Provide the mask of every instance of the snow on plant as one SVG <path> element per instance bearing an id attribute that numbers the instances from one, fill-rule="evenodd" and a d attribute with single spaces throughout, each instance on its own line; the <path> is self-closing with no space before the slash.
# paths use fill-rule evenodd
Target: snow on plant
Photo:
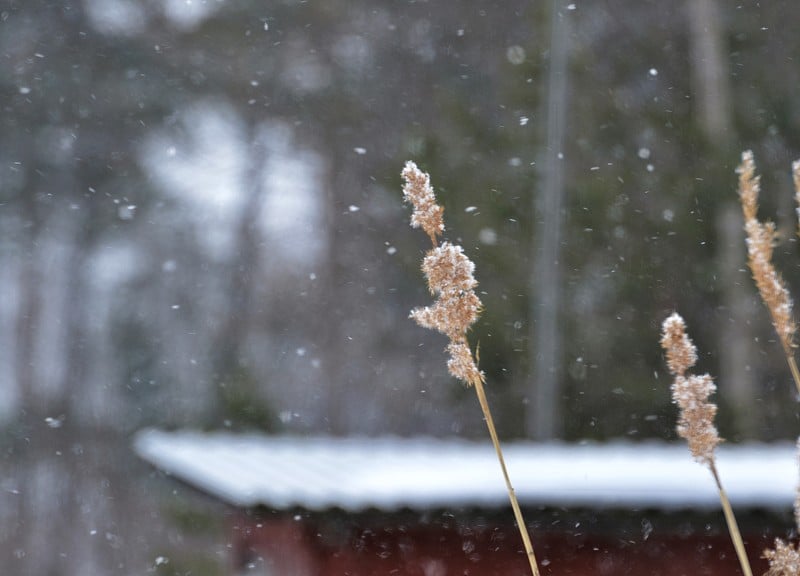
<path id="1" fill-rule="evenodd" d="M 744 151 L 742 155 L 742 161 L 737 170 L 739 177 L 739 195 L 744 217 L 748 255 L 748 263 L 761 298 L 769 310 L 773 325 L 778 335 L 797 390 L 800 395 L 800 372 L 794 357 L 796 324 L 793 318 L 791 298 L 784 282 L 772 263 L 772 256 L 776 238 L 775 225 L 770 221 L 762 222 L 757 218 L 760 177 L 755 175 L 755 166 L 752 151 Z M 800 572 L 800 546 L 776 538 L 774 548 L 765 550 L 763 554 L 770 566 L 767 576 L 797 576 Z M 798 218 L 800 224 L 800 161 L 794 161 L 792 169 Z M 794 504 L 795 522 L 800 531 L 800 490 Z"/>
<path id="2" fill-rule="evenodd" d="M 679 406 L 680 413 L 677 431 L 679 435 L 687 440 L 691 454 L 698 462 L 708 467 L 716 484 L 728 527 L 743 573 L 747 576 L 753 575 L 736 520 L 717 471 L 714 450 L 721 441 L 714 423 L 717 406 L 707 399 L 716 389 L 710 374 L 698 376 L 686 372 L 696 363 L 697 355 L 696 348 L 686 333 L 686 326 L 682 317 L 674 312 L 663 322 L 661 344 L 665 352 L 670 373 L 675 377 L 672 386 L 672 401 Z"/>
<path id="3" fill-rule="evenodd" d="M 447 363 L 448 369 L 452 375 L 475 389 L 499 462 L 511 503 L 533 575 L 539 576 L 538 566 L 530 539 L 516 496 L 512 487 L 484 389 L 485 377 L 480 370 L 470 347 L 467 335 L 469 329 L 477 321 L 481 308 L 481 303 L 474 290 L 477 285 L 474 275 L 474 264 L 464 253 L 462 247 L 445 241 L 439 243 L 439 237 L 444 233 L 443 208 L 437 203 L 429 175 L 421 171 L 414 162 L 408 161 L 402 171 L 404 200 L 413 205 L 411 227 L 421 228 L 428 234 L 433 246 L 424 257 L 422 267 L 430 291 L 436 298 L 433 305 L 412 310 L 410 317 L 422 327 L 439 331 L 449 338 L 447 349 L 450 357 Z"/>
<path id="4" fill-rule="evenodd" d="M 665 351 L 668 368 L 675 378 L 672 387 L 673 402 L 679 406 L 680 414 L 677 430 L 679 435 L 687 440 L 692 455 L 699 462 L 709 467 L 717 485 L 731 536 L 744 573 L 750 575 L 751 571 L 736 521 L 716 469 L 714 450 L 721 441 L 713 421 L 718 407 L 707 399 L 717 389 L 709 375 L 697 376 L 686 373 L 697 361 L 696 349 L 687 335 L 684 320 L 675 312 L 665 320 L 662 326 L 661 344 Z M 760 179 L 755 173 L 755 165 L 752 152 L 746 150 L 736 171 L 739 176 L 738 192 L 744 218 L 748 264 L 761 299 L 767 307 L 791 371 L 796 388 L 800 395 L 800 372 L 794 357 L 796 324 L 793 318 L 793 303 L 785 282 L 775 268 L 772 259 L 777 234 L 774 223 L 757 218 Z M 800 572 L 800 545 L 776 538 L 774 548 L 765 550 L 762 555 L 769 563 L 769 569 L 765 576 L 797 576 Z M 800 223 L 800 161 L 795 161 L 792 166 L 797 215 Z M 795 523 L 800 532 L 800 488 L 799 486 L 794 506 Z"/>
<path id="5" fill-rule="evenodd" d="M 713 420 L 717 410 L 716 405 L 708 401 L 708 397 L 715 391 L 716 387 L 710 375 L 686 375 L 687 370 L 693 366 L 697 359 L 696 349 L 686 333 L 685 322 L 679 314 L 673 313 L 663 322 L 661 344 L 665 351 L 669 370 L 675 377 L 672 387 L 672 400 L 680 409 L 680 418 L 677 428 L 678 435 L 687 440 L 692 455 L 699 462 L 706 465 L 712 465 L 714 458 L 714 450 L 721 441 Z"/>
<path id="6" fill-rule="evenodd" d="M 757 218 L 760 177 L 755 175 L 755 167 L 752 151 L 744 151 L 742 155 L 742 161 L 737 170 L 739 177 L 739 194 L 745 222 L 746 240 L 748 255 L 748 263 L 761 298 L 769 310 L 773 324 L 778 335 L 790 366 L 797 388 L 800 393 L 800 374 L 793 357 L 794 339 L 796 325 L 792 317 L 792 300 L 783 280 L 773 266 L 772 257 L 776 236 L 775 224 L 769 221 L 761 222 Z M 796 165 L 794 171 L 795 185 L 800 184 L 800 175 Z"/>

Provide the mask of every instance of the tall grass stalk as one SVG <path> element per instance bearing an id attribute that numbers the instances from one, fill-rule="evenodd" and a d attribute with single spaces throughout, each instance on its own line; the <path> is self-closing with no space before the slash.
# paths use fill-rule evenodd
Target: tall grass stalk
<path id="1" fill-rule="evenodd" d="M 708 466 L 715 481 L 728 527 L 743 573 L 747 576 L 752 574 L 738 525 L 716 467 L 714 449 L 720 441 L 713 420 L 717 407 L 707 397 L 716 389 L 709 375 L 697 376 L 685 374 L 697 362 L 696 349 L 686 334 L 684 320 L 677 314 L 673 314 L 663 322 L 661 344 L 665 351 L 669 370 L 675 377 L 672 387 L 673 401 L 680 407 L 680 417 L 677 429 L 679 435 L 687 439 L 691 453 L 697 461 Z M 784 281 L 773 265 L 772 258 L 777 236 L 775 223 L 759 220 L 757 215 L 760 190 L 760 177 L 756 175 L 752 151 L 744 151 L 737 172 L 739 176 L 738 191 L 743 213 L 749 267 L 761 299 L 768 309 L 787 361 L 799 398 L 800 394 L 800 374 L 794 353 L 795 347 L 794 338 L 797 328 L 792 311 L 793 303 Z M 792 543 L 776 539 L 774 548 L 765 550 L 763 554 L 771 566 L 765 576 L 797 576 L 800 572 L 800 549 Z M 800 160 L 792 165 L 798 218 L 800 219 Z M 795 502 L 795 519 L 800 530 L 800 491 Z"/>
<path id="2" fill-rule="evenodd" d="M 413 205 L 411 224 L 413 228 L 422 228 L 431 239 L 432 247 L 424 257 L 422 267 L 430 291 L 436 298 L 434 305 L 414 309 L 409 316 L 423 327 L 436 330 L 449 337 L 447 349 L 450 356 L 447 365 L 451 374 L 475 390 L 501 469 L 519 532 L 523 542 L 532 573 L 536 576 L 540 574 L 532 544 L 516 495 L 511 482 L 484 388 L 485 378 L 469 345 L 467 333 L 480 314 L 481 303 L 474 290 L 478 283 L 474 278 L 474 265 L 464 253 L 462 247 L 438 239 L 444 233 L 443 209 L 436 201 L 429 175 L 421 171 L 414 163 L 409 161 L 402 170 L 404 199 Z"/>
<path id="3" fill-rule="evenodd" d="M 741 535 L 731 504 L 723 487 L 714 461 L 713 460 L 708 464 L 716 484 L 720 497 L 721 503 L 728 528 L 730 534 L 742 569 L 745 576 L 752 576 L 751 568 L 749 562 Z"/>
<path id="4" fill-rule="evenodd" d="M 737 169 L 739 177 L 738 191 L 744 217 L 749 266 L 761 298 L 767 307 L 780 340 L 799 398 L 800 394 L 800 374 L 794 353 L 795 348 L 794 337 L 797 327 L 792 314 L 793 303 L 785 283 L 772 264 L 772 256 L 777 237 L 775 225 L 769 221 L 759 221 L 757 215 L 760 190 L 760 177 L 756 175 L 752 151 L 744 151 L 742 155 L 741 163 Z M 776 538 L 774 548 L 763 551 L 763 557 L 768 560 L 770 567 L 766 576 L 797 576 L 800 572 L 800 546 Z M 800 236 L 800 161 L 795 161 L 792 166 L 798 224 L 797 232 Z M 799 487 L 794 508 L 796 527 L 800 530 L 800 488 Z"/>
<path id="5" fill-rule="evenodd" d="M 762 300 L 769 310 L 773 325 L 778 335 L 792 375 L 798 395 L 800 395 L 800 373 L 794 355 L 794 336 L 797 327 L 792 316 L 793 303 L 784 281 L 771 262 L 777 235 L 774 223 L 767 221 L 759 221 L 757 215 L 760 190 L 760 177 L 755 174 L 755 165 L 752 151 L 744 151 L 737 171 L 739 178 L 738 190 L 744 218 L 748 256 L 748 264 Z M 796 197 L 800 204 L 800 165 L 796 162 L 793 166 L 793 173 L 796 190 Z"/>
<path id="6" fill-rule="evenodd" d="M 669 371 L 674 377 L 672 388 L 673 402 L 679 406 L 680 414 L 677 429 L 678 435 L 686 439 L 691 453 L 695 460 L 709 468 L 717 487 L 729 532 L 744 575 L 752 576 L 752 572 L 740 532 L 732 508 L 717 471 L 715 456 L 715 448 L 721 441 L 714 423 L 717 406 L 707 398 L 717 389 L 709 373 L 698 376 L 687 372 L 697 361 L 696 348 L 686 333 L 686 326 L 682 317 L 675 312 L 663 322 L 661 344 L 665 352 Z"/>

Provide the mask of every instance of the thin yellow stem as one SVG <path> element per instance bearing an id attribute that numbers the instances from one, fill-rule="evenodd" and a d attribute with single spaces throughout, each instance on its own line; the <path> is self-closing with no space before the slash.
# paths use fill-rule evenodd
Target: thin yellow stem
<path id="1" fill-rule="evenodd" d="M 721 502 L 728 527 L 743 573 L 746 576 L 752 576 L 752 572 L 741 535 L 731 506 L 726 493 L 723 488 L 713 459 L 709 462 L 709 467 L 716 483 L 719 493 Z"/>
<path id="2" fill-rule="evenodd" d="M 523 541 L 532 572 L 534 576 L 540 576 L 539 570 L 532 545 L 516 495 L 511 483 L 491 413 L 485 393 L 482 382 L 478 380 L 473 383 L 491 438 L 496 453 L 498 458 L 518 527 L 521 536 Z"/>
<path id="3" fill-rule="evenodd" d="M 790 350 L 786 350 L 786 356 L 792 375 L 799 397 L 800 395 L 800 371 L 795 360 L 794 356 Z"/>

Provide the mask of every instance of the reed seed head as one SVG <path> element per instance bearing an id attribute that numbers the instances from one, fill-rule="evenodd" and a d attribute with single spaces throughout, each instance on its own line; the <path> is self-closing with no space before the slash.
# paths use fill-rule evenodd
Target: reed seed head
<path id="1" fill-rule="evenodd" d="M 741 163 L 735 171 L 739 176 L 739 191 L 740 199 L 746 221 L 757 218 L 758 204 L 758 198 L 760 191 L 760 177 L 755 174 L 755 168 L 754 157 L 752 151 L 748 150 L 742 153 L 741 159 Z"/>
<path id="2" fill-rule="evenodd" d="M 774 549 L 766 549 L 763 553 L 763 557 L 769 562 L 769 568 L 764 576 L 797 576 L 800 572 L 800 551 L 797 546 L 780 539 L 776 539 Z"/>
<path id="3" fill-rule="evenodd" d="M 430 178 L 428 174 L 421 171 L 413 161 L 407 161 L 401 174 L 404 180 L 403 193 L 405 200 L 413 205 L 413 211 L 411 219 L 411 226 L 415 228 L 421 227 L 431 239 L 432 243 L 436 246 L 438 236 L 444 233 L 443 208 L 437 204 L 433 188 L 430 183 Z"/>
<path id="4" fill-rule="evenodd" d="M 672 401 L 679 406 L 680 414 L 677 430 L 679 436 L 686 439 L 691 453 L 695 460 L 704 464 L 710 464 L 714 458 L 714 450 L 721 441 L 714 423 L 717 407 L 714 403 L 708 401 L 709 396 L 715 391 L 716 387 L 710 375 L 704 374 L 700 376 L 691 375 L 687 378 L 682 376 L 676 376 L 672 386 Z"/>
<path id="5" fill-rule="evenodd" d="M 452 340 L 459 340 L 466 335 L 467 331 L 477 319 L 480 311 L 480 301 L 474 293 L 469 292 L 461 294 L 452 294 L 442 295 L 437 298 L 433 305 L 415 309 L 410 313 L 410 317 L 421 326 L 430 329 L 436 330 L 446 335 Z"/>
<path id="6" fill-rule="evenodd" d="M 479 370 L 466 339 L 459 341 L 451 341 L 447 348 L 450 358 L 447 363 L 449 374 L 470 385 L 474 385 L 479 381 L 483 381 L 484 377 L 483 373 Z"/>
<path id="7" fill-rule="evenodd" d="M 673 313 L 663 322 L 661 344 L 665 351 L 669 370 L 675 377 L 672 386 L 672 401 L 679 406 L 680 413 L 677 428 L 678 436 L 686 439 L 691 453 L 696 461 L 710 466 L 714 458 L 714 450 L 721 441 L 714 423 L 717 407 L 714 403 L 708 401 L 709 396 L 715 391 L 716 387 L 710 375 L 706 374 L 699 376 L 685 373 L 695 364 L 697 357 L 696 349 L 686 333 L 685 323 L 680 315 Z"/>
<path id="8" fill-rule="evenodd" d="M 742 155 L 742 162 L 737 170 L 739 177 L 739 194 L 745 222 L 746 240 L 749 266 L 761 298 L 769 310 L 774 327 L 787 354 L 794 348 L 794 335 L 796 331 L 796 325 L 792 317 L 792 300 L 783 280 L 772 264 L 772 258 L 776 237 L 775 225 L 771 222 L 762 222 L 757 219 L 758 197 L 760 190 L 759 177 L 755 175 L 755 167 L 752 152 L 746 150 Z M 794 166 L 794 170 L 796 187 L 800 178 L 800 167 Z"/>
<path id="9" fill-rule="evenodd" d="M 437 330 L 445 334 L 452 340 L 460 340 L 479 316 L 481 303 L 474 290 L 478 282 L 473 278 L 474 263 L 465 256 L 461 247 L 446 242 L 429 250 L 423 261 L 422 269 L 426 277 L 430 291 L 437 297 L 433 306 L 412 310 L 411 317 L 424 327 Z"/>
<path id="10" fill-rule="evenodd" d="M 459 292 L 470 292 L 478 285 L 473 275 L 475 267 L 473 262 L 463 253 L 462 247 L 445 241 L 440 245 L 428 251 L 423 261 L 422 269 L 427 279 L 429 288 L 432 294 L 441 294 L 454 291 Z"/>
<path id="11" fill-rule="evenodd" d="M 695 364 L 697 360 L 696 349 L 686 333 L 686 326 L 682 317 L 678 313 L 673 313 L 663 322 L 661 344 L 665 351 L 667 359 L 667 364 L 671 374 L 677 376 L 681 376 L 690 368 Z"/>
<path id="12" fill-rule="evenodd" d="M 481 311 L 481 302 L 474 290 L 478 283 L 474 277 L 474 264 L 464 253 L 462 247 L 445 241 L 439 244 L 437 238 L 444 232 L 443 209 L 437 205 L 428 174 L 421 172 L 413 162 L 408 161 L 402 173 L 405 183 L 403 189 L 404 198 L 413 205 L 412 227 L 421 227 L 430 237 L 434 246 L 426 254 L 421 265 L 430 291 L 435 297 L 434 305 L 413 309 L 409 316 L 423 327 L 436 330 L 446 335 L 450 341 L 447 350 L 450 356 L 447 366 L 452 375 L 470 385 L 483 380 L 483 374 L 478 368 L 467 339 L 467 332 L 476 321 Z"/>

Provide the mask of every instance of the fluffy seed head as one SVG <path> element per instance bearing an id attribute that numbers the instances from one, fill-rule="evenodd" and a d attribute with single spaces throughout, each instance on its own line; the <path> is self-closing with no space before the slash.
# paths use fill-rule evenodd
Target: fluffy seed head
<path id="1" fill-rule="evenodd" d="M 423 261 L 422 269 L 426 277 L 430 291 L 437 297 L 432 306 L 414 309 L 411 313 L 411 318 L 424 327 L 436 330 L 448 336 L 451 340 L 458 341 L 466 338 L 466 333 L 479 316 L 481 307 L 481 301 L 474 292 L 477 282 L 473 277 L 474 263 L 467 258 L 461 247 L 445 242 L 429 250 Z"/>
<path id="2" fill-rule="evenodd" d="M 410 313 L 410 317 L 423 327 L 436 330 L 446 335 L 452 340 L 459 340 L 466 336 L 466 333 L 479 316 L 481 302 L 473 292 L 468 292 L 461 294 L 452 294 L 442 295 L 435 301 L 433 305 L 415 309 Z"/>
<path id="3" fill-rule="evenodd" d="M 718 406 L 708 401 L 708 397 L 717 389 L 710 375 L 706 374 L 700 376 L 692 375 L 687 378 L 683 376 L 676 376 L 672 386 L 672 394 L 673 402 L 679 406 L 680 414 L 677 430 L 679 436 L 686 439 L 691 453 L 695 460 L 704 464 L 710 464 L 714 457 L 714 450 L 721 441 L 714 423 L 714 419 Z"/>
<path id="4" fill-rule="evenodd" d="M 436 298 L 432 305 L 414 309 L 409 316 L 423 327 L 436 330 L 446 335 L 450 341 L 447 350 L 450 356 L 447 366 L 452 375 L 470 385 L 483 380 L 483 374 L 478 368 L 467 339 L 467 333 L 480 314 L 481 302 L 474 290 L 477 285 L 474 275 L 475 264 L 464 254 L 462 247 L 448 242 L 438 243 L 438 237 L 444 230 L 443 209 L 437 205 L 428 174 L 421 172 L 413 162 L 408 161 L 402 172 L 405 183 L 403 187 L 404 199 L 413 205 L 412 227 L 421 227 L 430 236 L 433 246 L 423 258 L 422 269 L 430 291 Z"/>
<path id="5" fill-rule="evenodd" d="M 415 228 L 421 227 L 430 237 L 433 244 L 437 245 L 437 237 L 444 232 L 443 208 L 437 204 L 434 192 L 430 182 L 430 178 L 428 174 L 421 171 L 413 161 L 407 161 L 401 174 L 404 180 L 403 193 L 405 200 L 413 205 L 413 211 L 411 219 L 411 226 Z"/>
<path id="6" fill-rule="evenodd" d="M 758 198 L 760 191 L 760 177 L 755 175 L 755 168 L 754 157 L 752 151 L 749 150 L 742 152 L 741 163 L 735 171 L 739 176 L 739 191 L 740 199 L 746 221 L 757 217 L 758 203 Z"/>
<path id="7" fill-rule="evenodd" d="M 774 549 L 766 549 L 763 553 L 763 558 L 767 559 L 770 567 L 764 576 L 797 576 L 800 572 L 800 551 L 797 546 L 776 538 Z"/>
<path id="8" fill-rule="evenodd" d="M 760 222 L 757 217 L 760 182 L 759 177 L 755 175 L 755 167 L 752 152 L 746 150 L 742 155 L 742 162 L 737 170 L 739 177 L 739 194 L 745 222 L 746 240 L 749 266 L 761 298 L 769 309 L 773 324 L 784 349 L 788 354 L 794 346 L 794 335 L 796 331 L 796 325 L 792 317 L 792 300 L 783 280 L 772 264 L 772 258 L 776 237 L 775 225 L 771 222 Z M 796 187 L 800 185 L 800 165 L 795 163 L 793 170 Z M 797 195 L 800 201 L 800 190 Z"/>
<path id="9" fill-rule="evenodd" d="M 696 363 L 697 359 L 696 349 L 686 333 L 686 326 L 682 317 L 678 313 L 673 313 L 662 323 L 662 333 L 661 344 L 665 351 L 667 360 L 667 364 L 671 374 L 678 376 L 683 374 Z"/>
<path id="10" fill-rule="evenodd" d="M 672 401 L 679 406 L 680 413 L 677 428 L 678 435 L 687 440 L 690 451 L 695 459 L 704 464 L 711 464 L 714 457 L 714 450 L 721 441 L 714 423 L 717 406 L 707 400 L 716 389 L 711 376 L 707 374 L 700 376 L 686 374 L 687 370 L 693 366 L 697 359 L 696 349 L 687 334 L 685 322 L 679 314 L 673 313 L 663 322 L 661 344 L 665 351 L 670 372 L 675 376 L 672 386 Z"/>
<path id="11" fill-rule="evenodd" d="M 451 341 L 447 348 L 450 358 L 447 363 L 450 374 L 469 385 L 474 385 L 479 381 L 483 381 L 484 375 L 478 368 L 468 344 L 464 341 Z"/>
<path id="12" fill-rule="evenodd" d="M 475 265 L 463 252 L 462 247 L 444 241 L 442 244 L 428 251 L 423 261 L 422 269 L 427 279 L 429 288 L 432 294 L 446 293 L 450 291 L 457 291 L 466 292 L 471 291 L 477 286 L 477 282 L 473 277 Z"/>

